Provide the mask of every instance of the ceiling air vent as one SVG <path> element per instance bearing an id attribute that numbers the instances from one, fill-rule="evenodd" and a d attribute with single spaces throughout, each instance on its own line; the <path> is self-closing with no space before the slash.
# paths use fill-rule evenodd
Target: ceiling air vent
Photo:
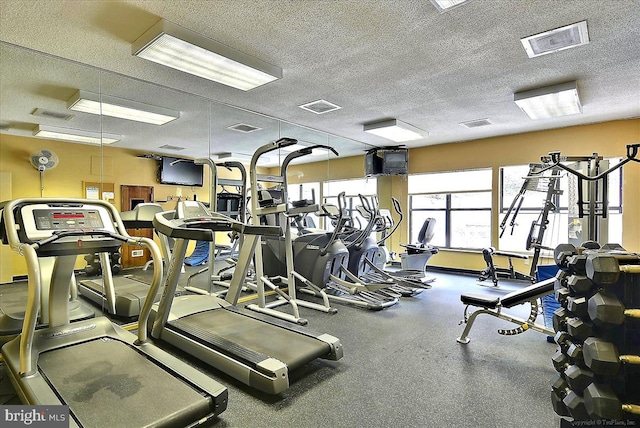
<path id="1" fill-rule="evenodd" d="M 492 123 L 490 120 L 486 119 L 476 119 L 478 120 L 473 120 L 465 122 L 459 124 L 468 128 L 473 128 L 491 125 Z"/>
<path id="2" fill-rule="evenodd" d="M 247 133 L 253 132 L 259 130 L 263 129 L 261 128 L 250 125 L 242 123 L 238 123 L 227 128 L 228 129 L 240 132 Z"/>
<path id="3" fill-rule="evenodd" d="M 589 39 L 587 25 L 587 21 L 583 21 L 569 25 L 520 39 L 530 59 L 531 58 L 587 44 L 589 43 Z"/>
<path id="4" fill-rule="evenodd" d="M 342 108 L 335 104 L 329 102 L 325 100 L 320 99 L 320 100 L 315 101 L 305 104 L 298 106 L 301 108 L 308 111 L 312 112 L 316 114 L 323 114 L 332 111 L 337 110 Z"/>
<path id="5" fill-rule="evenodd" d="M 32 115 L 37 116 L 69 121 L 75 117 L 75 115 L 66 113 L 62 113 L 36 108 L 32 113 Z"/>
<path id="6" fill-rule="evenodd" d="M 164 145 L 159 147 L 159 148 L 169 150 L 178 151 L 183 150 L 186 148 L 177 146 L 169 145 Z"/>

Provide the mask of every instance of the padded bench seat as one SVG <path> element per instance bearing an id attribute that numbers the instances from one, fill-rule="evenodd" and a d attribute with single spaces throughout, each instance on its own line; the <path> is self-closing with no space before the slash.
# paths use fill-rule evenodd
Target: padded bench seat
<path id="1" fill-rule="evenodd" d="M 472 294 L 465 294 L 461 295 L 461 302 L 467 305 L 482 307 L 489 309 L 495 309 L 499 304 L 503 307 L 509 308 L 521 304 L 526 303 L 539 297 L 549 294 L 554 291 L 555 278 L 553 277 L 524 288 L 510 293 L 501 298 L 486 295 Z"/>
<path id="2" fill-rule="evenodd" d="M 461 300 L 465 305 L 469 305 L 488 308 L 489 309 L 495 309 L 500 302 L 500 298 L 485 295 L 475 294 L 465 294 L 461 296 Z"/>

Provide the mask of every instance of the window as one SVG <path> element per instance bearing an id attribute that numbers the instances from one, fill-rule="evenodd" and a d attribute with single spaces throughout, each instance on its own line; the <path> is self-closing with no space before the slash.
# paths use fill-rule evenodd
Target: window
<path id="1" fill-rule="evenodd" d="M 577 198 L 577 177 L 563 171 L 560 175 L 559 186 L 561 194 L 553 196 L 551 200 L 554 208 L 550 211 L 542 245 L 549 248 L 555 248 L 558 244 L 569 242 L 577 245 L 586 239 L 582 232 L 582 223 L 578 217 Z M 537 183 L 532 179 L 523 195 L 522 202 L 515 218 L 512 212 L 499 239 L 500 249 L 507 251 L 524 251 L 526 247 L 531 228 L 539 224 L 545 201 L 548 180 L 541 180 Z M 602 223 L 607 229 L 603 235 L 608 234 L 608 238 L 603 239 L 609 242 L 620 242 L 622 237 L 621 174 L 623 170 L 617 169 L 608 175 L 608 196 L 609 212 L 608 221 Z M 529 166 L 525 165 L 502 167 L 500 173 L 500 222 L 502 223 L 509 207 L 522 188 L 525 178 L 529 171 Z M 609 159 L 609 165 L 615 165 L 620 159 Z"/>
<path id="2" fill-rule="evenodd" d="M 474 170 L 412 175 L 408 177 L 409 206 L 410 218 L 410 235 L 414 241 L 425 220 L 430 217 L 435 218 L 436 222 L 436 229 L 431 244 L 441 247 L 475 249 L 483 248 L 491 245 L 491 231 L 492 173 L 491 169 Z"/>

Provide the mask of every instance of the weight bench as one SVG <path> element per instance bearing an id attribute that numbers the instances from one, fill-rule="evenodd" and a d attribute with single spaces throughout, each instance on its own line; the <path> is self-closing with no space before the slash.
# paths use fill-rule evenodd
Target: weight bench
<path id="1" fill-rule="evenodd" d="M 493 247 L 482 249 L 483 258 L 486 264 L 486 268 L 481 272 L 478 280 L 483 281 L 487 279 L 491 279 L 494 286 L 498 287 L 498 279 L 501 278 L 520 280 L 533 281 L 533 277 L 521 273 L 515 270 L 512 259 L 515 258 L 528 260 L 528 256 L 519 254 L 495 250 Z M 500 256 L 507 257 L 508 261 L 508 267 L 500 267 L 495 265 L 493 258 L 493 256 Z"/>
<path id="2" fill-rule="evenodd" d="M 513 335 L 522 333 L 529 329 L 535 330 L 550 336 L 555 334 L 554 330 L 535 323 L 538 313 L 538 304 L 537 300 L 541 297 L 554 292 L 554 288 L 555 278 L 552 277 L 517 291 L 512 292 L 502 297 L 503 298 L 474 294 L 465 294 L 461 295 L 461 301 L 466 305 L 464 313 L 464 319 L 460 324 L 465 323 L 466 326 L 462 334 L 457 340 L 459 343 L 466 344 L 471 340 L 468 337 L 469 332 L 477 316 L 484 313 L 519 325 L 519 327 L 512 329 L 499 329 L 498 333 L 504 335 Z M 526 303 L 530 303 L 531 307 L 530 315 L 526 320 L 502 313 L 502 308 L 509 308 Z M 473 306 L 483 308 L 477 310 L 467 317 L 469 306 Z"/>

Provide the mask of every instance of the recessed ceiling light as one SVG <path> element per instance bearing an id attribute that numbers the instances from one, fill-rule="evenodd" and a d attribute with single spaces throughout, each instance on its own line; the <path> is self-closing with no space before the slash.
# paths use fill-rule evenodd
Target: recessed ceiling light
<path id="1" fill-rule="evenodd" d="M 322 99 L 311 102 L 298 106 L 305 110 L 312 112 L 316 114 L 322 114 L 340 109 L 342 108 L 337 105 Z"/>
<path id="2" fill-rule="evenodd" d="M 583 45 L 588 44 L 589 40 L 587 21 L 583 21 L 530 36 L 520 39 L 529 58 L 540 56 Z"/>

